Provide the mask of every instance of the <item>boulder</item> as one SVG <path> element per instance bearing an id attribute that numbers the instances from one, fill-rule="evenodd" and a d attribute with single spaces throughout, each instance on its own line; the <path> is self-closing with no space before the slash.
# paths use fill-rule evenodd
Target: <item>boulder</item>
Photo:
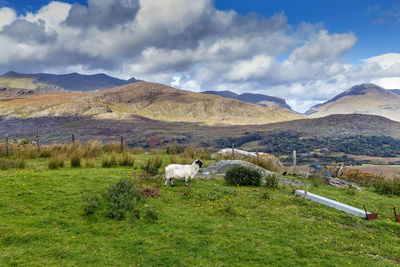
<path id="1" fill-rule="evenodd" d="M 242 166 L 254 169 L 260 172 L 263 176 L 267 176 L 275 174 L 262 168 L 254 164 L 241 160 L 222 160 L 217 162 L 216 162 L 205 168 L 200 171 L 196 176 L 197 177 L 209 177 L 214 176 L 212 177 L 224 176 L 227 171 L 231 168 L 235 166 Z"/>

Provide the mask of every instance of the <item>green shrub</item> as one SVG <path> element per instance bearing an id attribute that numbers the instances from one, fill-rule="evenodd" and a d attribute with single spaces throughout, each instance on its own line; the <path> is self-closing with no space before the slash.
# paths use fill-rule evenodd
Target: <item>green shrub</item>
<path id="1" fill-rule="evenodd" d="M 226 183 L 230 185 L 252 186 L 260 186 L 261 182 L 261 178 L 262 176 L 260 172 L 256 170 L 249 168 L 241 166 L 234 166 L 226 172 L 225 179 Z"/>
<path id="2" fill-rule="evenodd" d="M 111 154 L 111 156 L 109 155 L 104 155 L 102 159 L 102 167 L 107 168 L 115 167 L 118 166 L 118 162 L 117 162 L 115 154 Z"/>
<path id="3" fill-rule="evenodd" d="M 374 185 L 375 187 L 375 189 L 378 193 L 390 195 L 395 195 L 400 196 L 400 178 L 396 177 L 392 178 L 394 179 L 385 179 L 378 182 Z"/>
<path id="4" fill-rule="evenodd" d="M 56 169 L 64 167 L 64 160 L 65 160 L 64 156 L 60 155 L 56 155 L 49 158 L 48 164 L 48 168 L 51 169 Z"/>
<path id="5" fill-rule="evenodd" d="M 118 160 L 119 166 L 134 166 L 135 158 L 131 155 L 127 153 L 123 153 L 125 154 L 122 154 Z"/>
<path id="6" fill-rule="evenodd" d="M 141 200 L 141 196 L 138 192 L 133 182 L 129 179 L 123 179 L 116 183 L 111 185 L 110 186 L 105 194 L 105 198 L 107 203 L 107 216 L 114 219 L 121 220 L 125 218 L 127 212 L 132 211 L 135 207 L 137 201 Z"/>
<path id="7" fill-rule="evenodd" d="M 71 156 L 70 161 L 71 167 L 76 168 L 80 168 L 81 166 L 81 156 L 79 152 L 80 151 L 75 151 Z"/>
<path id="8" fill-rule="evenodd" d="M 277 188 L 278 186 L 278 180 L 275 175 L 270 175 L 272 176 L 268 176 L 265 178 L 266 184 L 265 182 L 266 187 L 271 188 Z"/>
<path id="9" fill-rule="evenodd" d="M 96 194 L 90 194 L 92 195 L 87 195 L 83 197 L 83 203 L 82 203 L 84 215 L 91 215 L 95 213 L 98 209 L 101 203 L 100 201 L 100 197 Z"/>
<path id="10" fill-rule="evenodd" d="M 145 171 L 145 172 L 153 176 L 157 175 L 159 171 L 159 169 L 162 165 L 163 161 L 161 157 L 161 156 L 158 155 L 154 158 L 152 158 L 148 159 L 145 165 L 140 167 Z"/>

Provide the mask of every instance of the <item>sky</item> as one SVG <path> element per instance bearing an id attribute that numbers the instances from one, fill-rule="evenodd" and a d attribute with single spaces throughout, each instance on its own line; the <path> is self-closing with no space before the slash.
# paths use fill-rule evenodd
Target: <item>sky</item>
<path id="1" fill-rule="evenodd" d="M 350 1 L 336 0 L 247 0 L 75 0 L 50 1 L 46 0 L 0 0 L 0 74 L 11 70 L 23 73 L 67 73 L 76 72 L 88 74 L 103 73 L 120 78 L 128 79 L 132 77 L 148 81 L 163 83 L 177 88 L 195 91 L 218 90 L 229 90 L 239 93 L 248 92 L 265 94 L 284 98 L 296 111 L 303 112 L 312 106 L 327 100 L 356 84 L 373 83 L 388 89 L 400 89 L 400 1 L 354 0 Z"/>

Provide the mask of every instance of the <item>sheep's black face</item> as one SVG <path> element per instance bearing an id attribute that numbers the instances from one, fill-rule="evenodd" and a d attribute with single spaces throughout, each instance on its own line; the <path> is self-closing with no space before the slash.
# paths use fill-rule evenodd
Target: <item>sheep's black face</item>
<path id="1" fill-rule="evenodd" d="M 203 164 L 200 160 L 196 160 L 195 163 L 199 165 L 200 168 L 202 168 Z"/>

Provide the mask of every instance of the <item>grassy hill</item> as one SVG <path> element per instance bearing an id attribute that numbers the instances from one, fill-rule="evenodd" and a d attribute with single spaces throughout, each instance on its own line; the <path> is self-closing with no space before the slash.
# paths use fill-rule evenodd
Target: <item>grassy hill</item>
<path id="1" fill-rule="evenodd" d="M 381 202 L 383 207 L 378 220 L 369 221 L 293 196 L 289 187 L 282 184 L 279 188 L 226 186 L 220 179 L 194 180 L 187 189 L 182 182 L 177 182 L 174 188 L 161 186 L 162 180 L 140 178 L 140 167 L 155 154 L 135 153 L 135 167 L 100 168 L 100 159 L 95 159 L 95 167 L 70 168 L 67 160 L 64 168 L 52 171 L 47 168 L 47 158 L 29 160 L 26 169 L 0 171 L 0 262 L 6 266 L 24 266 L 28 265 L 63 266 L 76 265 L 83 266 L 164 266 L 168 265 L 219 266 L 246 266 L 250 265 L 265 266 L 397 266 L 400 261 L 400 227 L 393 220 L 392 206 L 400 204 L 400 197 L 389 197 L 375 193 L 372 189 L 365 188 L 361 193 L 320 185 L 308 180 L 302 181 L 310 185 L 308 191 L 361 208 L 364 203 L 368 209 L 376 210 Z M 141 188 L 154 187 L 160 194 L 160 198 L 148 198 L 135 206 L 139 211 L 138 218 L 132 213 L 120 221 L 107 218 L 101 208 L 94 215 L 84 216 L 83 209 L 84 197 L 93 194 L 101 195 L 112 184 L 124 178 L 132 178 Z M 156 211 L 158 219 L 149 216 L 147 210 Z M 163 166 L 169 163 L 170 157 L 163 154 Z"/>
<path id="2" fill-rule="evenodd" d="M 53 116 L 57 117 L 64 116 L 91 116 L 96 118 L 121 120 L 130 118 L 134 115 L 139 115 L 150 119 L 169 122 L 192 122 L 208 124 L 261 124 L 302 118 L 303 116 L 283 108 L 269 108 L 232 99 L 180 90 L 160 84 L 141 82 L 130 84 L 96 92 L 49 95 L 26 98 L 20 98 L 0 100 L 0 114 L 9 117 L 34 117 Z"/>
<path id="3" fill-rule="evenodd" d="M 129 80 L 121 80 L 104 74 L 84 75 L 76 73 L 64 74 L 60 75 L 40 73 L 41 74 L 23 74 L 10 71 L 0 76 L 0 88 L 16 88 L 32 90 L 57 90 L 80 91 L 88 91 L 106 89 L 125 84 L 132 83 L 137 81 L 134 77 Z"/>
<path id="4" fill-rule="evenodd" d="M 324 117 L 333 114 L 365 114 L 382 116 L 396 121 L 400 121 L 400 95 L 393 90 L 387 90 L 373 84 L 361 84 L 353 87 L 324 103 L 315 106 L 306 112 L 306 114 L 313 118 L 320 117 Z"/>

